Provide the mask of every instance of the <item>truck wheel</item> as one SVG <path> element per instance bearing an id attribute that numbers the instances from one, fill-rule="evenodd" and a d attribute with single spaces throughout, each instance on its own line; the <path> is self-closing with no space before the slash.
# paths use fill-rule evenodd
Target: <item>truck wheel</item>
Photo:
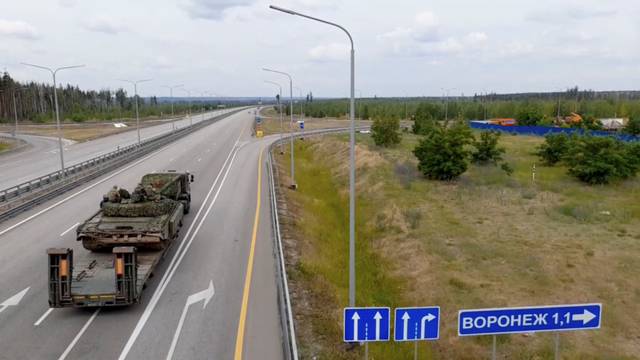
<path id="1" fill-rule="evenodd" d="M 184 200 L 182 200 L 183 208 L 183 212 L 184 214 L 188 214 L 190 210 L 190 201 Z"/>

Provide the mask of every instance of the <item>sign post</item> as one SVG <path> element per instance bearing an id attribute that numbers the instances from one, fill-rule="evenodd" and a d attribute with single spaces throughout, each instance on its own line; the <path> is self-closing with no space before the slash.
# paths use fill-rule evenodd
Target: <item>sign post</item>
<path id="1" fill-rule="evenodd" d="M 439 332 L 440 309 L 437 305 L 433 307 L 419 307 L 395 308 L 394 333 L 394 339 L 396 342 L 415 341 L 414 350 L 414 359 L 417 359 L 418 341 L 425 340 L 439 340 Z"/>
<path id="2" fill-rule="evenodd" d="M 601 316 L 602 304 L 578 304 L 531 307 L 504 308 L 460 310 L 458 320 L 458 336 L 494 335 L 492 356 L 495 360 L 496 353 L 496 340 L 495 335 L 521 333 L 550 332 L 573 331 L 599 329 L 601 324 Z M 559 344 L 559 335 L 556 334 L 555 344 L 556 358 L 558 358 Z"/>

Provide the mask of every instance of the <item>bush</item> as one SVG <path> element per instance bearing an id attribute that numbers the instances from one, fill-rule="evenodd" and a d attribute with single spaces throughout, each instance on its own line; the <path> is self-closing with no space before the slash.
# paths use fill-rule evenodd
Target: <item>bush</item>
<path id="1" fill-rule="evenodd" d="M 502 160 L 502 156 L 505 152 L 504 148 L 498 146 L 498 141 L 501 135 L 499 132 L 493 131 L 480 132 L 480 140 L 473 139 L 473 145 L 475 148 L 471 155 L 472 162 L 476 163 L 485 164 L 489 163 L 496 164 Z"/>
<path id="2" fill-rule="evenodd" d="M 417 134 L 426 135 L 433 130 L 435 124 L 435 120 L 433 114 L 433 110 L 426 104 L 420 104 L 416 110 L 414 118 L 414 123 L 412 129 L 413 133 Z"/>
<path id="3" fill-rule="evenodd" d="M 536 155 L 540 157 L 543 162 L 547 165 L 554 165 L 559 162 L 560 162 L 567 152 L 570 146 L 571 138 L 563 133 L 558 134 L 550 134 L 545 137 L 545 143 L 541 144 L 537 149 Z"/>
<path id="4" fill-rule="evenodd" d="M 638 145 L 628 145 L 618 140 L 607 137 L 599 137 L 585 136 L 573 139 L 566 154 L 563 159 L 567 164 L 569 169 L 569 174 L 584 182 L 591 184 L 606 184 L 612 181 L 626 179 L 635 176 L 640 166 L 640 158 Z"/>
<path id="5" fill-rule="evenodd" d="M 633 117 L 629 119 L 629 121 L 624 130 L 627 133 L 633 135 L 640 135 L 640 117 Z"/>
<path id="6" fill-rule="evenodd" d="M 472 142 L 473 136 L 469 127 L 463 122 L 457 122 L 451 128 L 440 125 L 435 125 L 432 131 L 424 138 L 419 143 L 413 152 L 419 161 L 418 168 L 427 178 L 441 180 L 451 180 L 456 178 L 467 170 L 470 152 L 466 147 Z"/>
<path id="7" fill-rule="evenodd" d="M 401 139 L 400 128 L 400 123 L 398 119 L 384 118 L 379 118 L 374 120 L 371 129 L 373 139 L 376 145 L 386 147 L 394 145 L 399 144 Z"/>

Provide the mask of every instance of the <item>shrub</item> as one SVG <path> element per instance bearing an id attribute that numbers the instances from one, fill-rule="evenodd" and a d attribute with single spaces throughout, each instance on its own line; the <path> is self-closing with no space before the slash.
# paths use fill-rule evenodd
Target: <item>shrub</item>
<path id="1" fill-rule="evenodd" d="M 418 168 L 427 178 L 441 180 L 451 180 L 456 178 L 466 171 L 468 167 L 470 152 L 466 147 L 472 142 L 473 136 L 469 127 L 463 122 L 457 122 L 451 127 L 439 125 L 435 125 L 432 131 L 424 138 L 419 143 L 413 152 L 419 161 Z"/>
<path id="2" fill-rule="evenodd" d="M 412 129 L 413 133 L 417 134 L 426 135 L 431 131 L 432 131 L 435 124 L 435 120 L 433 114 L 433 110 L 426 104 L 420 104 L 416 110 L 414 118 L 414 123 Z"/>
<path id="3" fill-rule="evenodd" d="M 562 160 L 562 159 L 569 149 L 570 143 L 571 138 L 563 133 L 558 134 L 550 134 L 545 137 L 545 143 L 541 144 L 537 149 L 536 155 L 540 157 L 543 162 L 548 165 L 554 165 Z"/>
<path id="4" fill-rule="evenodd" d="M 591 184 L 605 184 L 615 180 L 626 179 L 635 176 L 640 166 L 640 162 L 637 154 L 638 150 L 637 145 L 628 145 L 618 140 L 607 137 L 600 137 L 584 136 L 573 140 L 563 160 L 567 163 L 569 170 L 569 174 L 584 182 Z"/>
<path id="5" fill-rule="evenodd" d="M 373 139 L 376 145 L 386 147 L 394 145 L 399 144 L 401 139 L 400 128 L 400 123 L 398 119 L 386 118 L 379 118 L 374 120 L 371 129 Z"/>
<path id="6" fill-rule="evenodd" d="M 501 135 L 499 132 L 493 131 L 480 132 L 480 140 L 474 139 L 472 144 L 475 148 L 471 155 L 472 162 L 476 163 L 485 164 L 489 163 L 496 164 L 502 160 L 502 156 L 505 152 L 504 147 L 498 147 L 498 141 Z"/>
<path id="7" fill-rule="evenodd" d="M 624 130 L 627 133 L 633 135 L 640 135 L 640 117 L 631 117 Z"/>

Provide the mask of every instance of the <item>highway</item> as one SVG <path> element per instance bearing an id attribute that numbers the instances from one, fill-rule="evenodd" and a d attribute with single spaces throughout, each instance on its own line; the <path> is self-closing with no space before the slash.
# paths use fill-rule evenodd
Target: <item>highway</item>
<path id="1" fill-rule="evenodd" d="M 243 359 L 283 359 L 281 334 L 277 302 L 275 266 L 266 166 L 266 149 L 270 139 L 256 139 L 251 136 L 252 113 L 241 111 L 175 142 L 141 159 L 5 222 L 0 225 L 0 302 L 0 359 L 154 359 L 163 358 L 186 359 L 231 359 L 241 354 Z M 44 251 L 49 247 L 71 247 L 77 259 L 86 251 L 75 240 L 75 226 L 97 210 L 102 196 L 115 184 L 132 189 L 143 174 L 166 169 L 187 170 L 195 174 L 195 181 L 192 185 L 192 205 L 180 235 L 157 270 L 144 293 L 142 303 L 125 308 L 79 309 L 49 309 L 47 302 L 47 258 Z M 188 296 L 210 289 L 212 296 L 204 308 L 204 301 L 186 307 Z M 17 305 L 1 306 L 17 294 L 27 290 Z"/>
<path id="2" fill-rule="evenodd" d="M 24 150 L 0 156 L 0 189 L 5 189 L 58 170 L 60 170 L 59 149 L 57 138 L 23 135 L 17 135 L 31 145 Z M 119 147 L 123 147 L 137 143 L 137 130 L 133 130 L 96 139 L 91 141 L 76 143 L 67 140 L 63 142 L 65 165 L 69 166 L 115 150 Z M 174 122 L 170 121 L 157 125 L 141 128 L 140 132 L 142 140 L 172 131 Z M 175 121 L 175 126 L 179 128 L 189 125 L 191 120 L 187 118 L 182 118 Z M 231 111 L 231 109 L 225 109 L 205 113 L 205 118 Z M 195 123 L 202 119 L 202 114 L 194 114 L 191 119 Z"/>

